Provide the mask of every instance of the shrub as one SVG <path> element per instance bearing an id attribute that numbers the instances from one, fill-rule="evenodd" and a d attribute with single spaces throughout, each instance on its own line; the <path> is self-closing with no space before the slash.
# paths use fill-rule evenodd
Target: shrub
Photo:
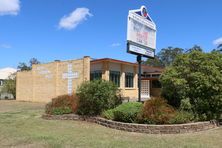
<path id="1" fill-rule="evenodd" d="M 72 109 L 69 107 L 56 107 L 58 108 L 53 108 L 52 110 L 52 114 L 55 115 L 59 115 L 72 113 Z"/>
<path id="2" fill-rule="evenodd" d="M 112 120 L 114 119 L 114 110 L 116 109 L 111 109 L 103 111 L 101 116 L 107 119 Z"/>
<path id="3" fill-rule="evenodd" d="M 175 116 L 171 119 L 170 119 L 169 123 L 173 124 L 177 124 L 188 123 L 194 121 L 194 117 L 193 113 L 185 111 L 179 111 L 177 112 L 176 112 Z"/>
<path id="4" fill-rule="evenodd" d="M 113 110 L 113 119 L 116 121 L 131 123 L 135 122 L 137 121 L 137 117 L 140 112 L 141 112 L 142 107 L 142 103 L 136 102 L 127 102 L 129 103 L 124 103 L 120 105 Z"/>
<path id="5" fill-rule="evenodd" d="M 182 111 L 186 111 L 191 112 L 192 110 L 192 106 L 190 102 L 190 99 L 188 98 L 184 99 L 182 99 L 180 105 L 180 110 Z"/>
<path id="6" fill-rule="evenodd" d="M 214 119 L 218 119 L 222 113 L 222 72 L 221 74 L 222 68 L 222 53 L 218 52 L 205 53 L 200 51 L 194 51 L 189 53 L 180 55 L 176 59 L 173 64 L 168 67 L 161 76 L 160 80 L 162 85 L 162 91 L 163 95 L 168 101 L 172 105 L 176 107 L 180 106 L 182 100 L 188 97 L 192 106 L 192 110 L 201 118 L 209 120 Z"/>
<path id="7" fill-rule="evenodd" d="M 102 111 L 116 107 L 116 106 L 122 102 L 120 96 L 118 96 L 118 87 L 111 82 L 102 80 L 94 80 L 96 81 L 85 82 L 79 87 L 77 91 L 77 95 L 79 96 L 79 106 L 78 111 L 77 113 L 81 115 L 88 115 L 90 116 L 97 115 L 101 114 Z"/>
<path id="8" fill-rule="evenodd" d="M 57 114 L 55 115 L 62 114 L 75 113 L 77 111 L 78 105 L 78 97 L 74 95 L 68 96 L 70 95 L 63 95 L 52 99 L 52 101 L 47 104 L 45 110 L 46 113 L 49 114 Z"/>
<path id="9" fill-rule="evenodd" d="M 149 100 L 145 101 L 142 112 L 143 112 L 143 117 L 148 121 L 151 123 L 160 124 L 165 124 L 169 123 L 170 119 L 172 119 L 174 117 L 175 113 L 175 111 L 172 106 L 168 105 L 166 101 L 167 100 L 165 100 L 161 98 L 152 98 Z"/>

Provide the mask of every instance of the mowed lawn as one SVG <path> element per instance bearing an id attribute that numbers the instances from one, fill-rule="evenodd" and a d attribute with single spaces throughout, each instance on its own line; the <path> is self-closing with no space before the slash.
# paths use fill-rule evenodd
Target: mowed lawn
<path id="1" fill-rule="evenodd" d="M 152 135 L 136 133 L 125 132 L 107 128 L 96 124 L 84 122 L 72 121 L 50 121 L 42 119 L 41 116 L 44 112 L 44 104 L 12 101 L 0 101 L 0 148 L 5 147 L 35 147 L 39 148 L 44 147 L 87 147 L 91 148 L 96 147 L 100 147 L 104 148 L 109 147 L 124 147 L 129 148 L 144 147 L 148 148 L 153 147 L 173 148 L 174 147 L 188 147 L 186 148 L 194 147 L 198 148 L 202 147 L 215 148 L 222 148 L 222 128 L 219 128 L 207 131 L 196 133 L 187 134 L 169 135 Z"/>

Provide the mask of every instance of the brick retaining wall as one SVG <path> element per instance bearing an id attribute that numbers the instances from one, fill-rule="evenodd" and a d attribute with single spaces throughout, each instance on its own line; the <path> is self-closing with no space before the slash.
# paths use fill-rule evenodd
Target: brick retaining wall
<path id="1" fill-rule="evenodd" d="M 193 123 L 183 124 L 162 125 L 156 125 L 142 124 L 126 123 L 118 122 L 110 120 L 105 119 L 100 117 L 89 117 L 79 116 L 75 114 L 68 114 L 66 115 L 43 115 L 42 118 L 49 120 L 77 120 L 91 122 L 96 123 L 100 125 L 115 129 L 120 130 L 131 132 L 135 132 L 151 134 L 174 134 L 185 133 L 189 133 L 207 130 L 212 129 L 218 127 L 218 123 L 215 121 L 210 121 Z"/>

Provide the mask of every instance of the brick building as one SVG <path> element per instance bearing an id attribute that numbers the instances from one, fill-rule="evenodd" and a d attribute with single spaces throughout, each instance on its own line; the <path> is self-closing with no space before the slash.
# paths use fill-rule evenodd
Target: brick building
<path id="1" fill-rule="evenodd" d="M 33 65 L 33 69 L 31 71 L 19 72 L 17 74 L 17 81 L 16 92 L 17 100 L 39 102 L 48 102 L 54 97 L 65 94 L 69 94 L 76 91 L 77 88 L 82 82 L 101 78 L 105 80 L 114 82 L 119 88 L 123 97 L 133 100 L 137 100 L 138 92 L 138 66 L 136 63 L 132 63 L 123 61 L 106 58 L 93 60 L 89 57 L 84 57 L 84 58 L 75 60 L 65 61 L 57 61 L 45 64 Z M 163 70 L 162 68 L 153 67 L 147 66 L 142 66 L 143 77 L 142 84 L 142 98 L 147 99 L 151 96 L 158 96 L 160 92 L 160 86 L 158 78 Z"/>

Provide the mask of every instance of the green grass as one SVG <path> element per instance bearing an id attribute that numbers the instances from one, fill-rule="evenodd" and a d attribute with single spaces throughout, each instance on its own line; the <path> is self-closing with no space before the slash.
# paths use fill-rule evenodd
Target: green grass
<path id="1" fill-rule="evenodd" d="M 44 147 L 59 147 L 88 147 L 92 148 L 103 147 L 119 147 L 134 148 L 138 147 L 140 148 L 144 147 L 148 148 L 153 147 L 162 147 L 166 148 L 179 147 L 189 148 L 191 147 L 198 148 L 202 147 L 211 148 L 218 148 L 222 147 L 222 128 L 196 133 L 189 134 L 173 135 L 151 135 L 136 133 L 131 133 L 107 128 L 96 124 L 84 122 L 72 121 L 51 121 L 42 119 L 41 116 L 44 112 L 44 104 L 35 103 L 31 103 L 11 101 L 0 101 L 0 147 L 35 147 L 39 148 Z"/>

